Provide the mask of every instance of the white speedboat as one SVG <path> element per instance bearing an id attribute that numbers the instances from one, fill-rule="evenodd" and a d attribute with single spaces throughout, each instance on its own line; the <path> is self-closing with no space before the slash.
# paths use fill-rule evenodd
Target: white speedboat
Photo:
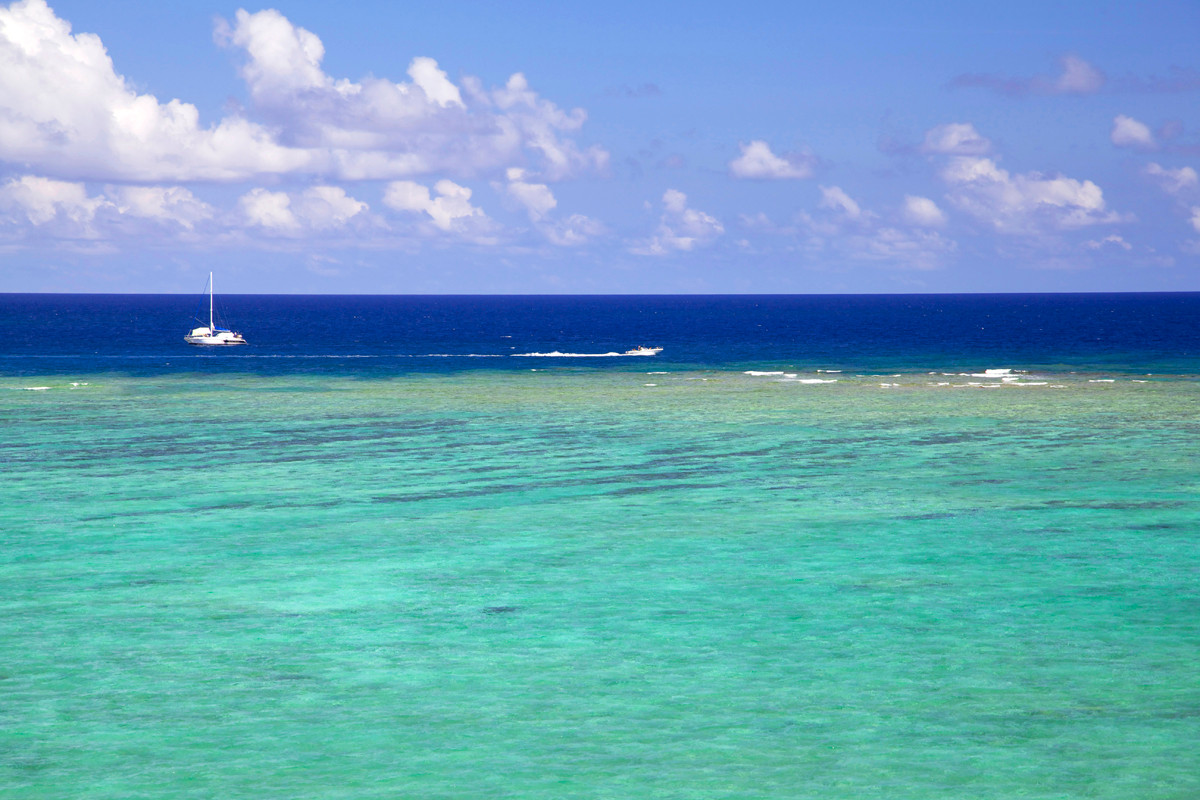
<path id="1" fill-rule="evenodd" d="M 214 322 L 213 305 L 213 293 L 212 272 L 207 286 L 209 299 L 209 323 L 207 327 L 203 326 L 197 327 L 184 337 L 185 342 L 196 345 L 231 345 L 248 344 L 243 336 L 239 333 L 226 328 L 217 327 Z"/>
<path id="2" fill-rule="evenodd" d="M 630 356 L 653 356 L 662 351 L 663 347 L 654 347 L 638 346 L 638 347 L 625 351 L 623 355 Z"/>

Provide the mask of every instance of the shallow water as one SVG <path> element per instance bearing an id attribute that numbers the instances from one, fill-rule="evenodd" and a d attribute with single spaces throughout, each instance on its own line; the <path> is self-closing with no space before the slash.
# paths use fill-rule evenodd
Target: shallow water
<path id="1" fill-rule="evenodd" d="M 1131 371 L 820 373 L 785 364 L 704 369 L 650 360 L 611 368 L 491 369 L 393 375 L 54 372 L 0 376 L 3 472 L 0 509 L 0 798 L 357 797 L 1191 798 L 1200 795 L 1200 556 L 1195 545 L 1200 508 L 1200 383 L 1190 374 L 1131 376 Z"/>

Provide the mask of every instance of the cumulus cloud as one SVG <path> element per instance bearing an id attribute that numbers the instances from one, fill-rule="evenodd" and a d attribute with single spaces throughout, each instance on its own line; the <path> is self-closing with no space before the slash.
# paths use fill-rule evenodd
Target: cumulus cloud
<path id="1" fill-rule="evenodd" d="M 588 116 L 581 108 L 566 112 L 533 91 L 522 73 L 513 74 L 502 88 L 489 91 L 475 78 L 464 78 L 461 87 L 453 83 L 433 58 L 414 57 L 407 71 L 411 83 L 370 77 L 358 82 L 330 77 L 321 66 L 325 49 L 317 36 L 296 26 L 276 10 L 253 13 L 239 11 L 232 26 L 227 23 L 218 28 L 218 39 L 242 50 L 247 58 L 241 70 L 257 109 L 282 128 L 283 139 L 319 151 L 331 173 L 350 179 L 402 177 L 438 172 L 471 175 L 508 166 L 526 159 L 534 161 L 540 175 L 552 180 L 607 167 L 608 153 L 599 147 L 581 148 L 566 135 L 579 131 Z"/>
<path id="2" fill-rule="evenodd" d="M 681 251 L 693 251 L 696 247 L 707 245 L 724 233 L 724 226 L 715 218 L 706 213 L 687 207 L 687 197 L 683 192 L 669 188 L 664 194 L 662 200 L 664 208 L 659 224 L 654 235 L 648 239 L 637 243 L 631 248 L 631 252 L 642 255 L 664 255 Z"/>
<path id="3" fill-rule="evenodd" d="M 256 188 L 239 199 L 239 207 L 248 225 L 258 227 L 277 232 L 297 232 L 301 226 L 291 208 L 291 199 L 286 192 L 272 192 L 262 188 Z"/>
<path id="4" fill-rule="evenodd" d="M 900 220 L 887 221 L 879 214 L 865 208 L 839 187 L 822 187 L 816 215 L 801 211 L 797 218 L 798 227 L 796 231 L 802 238 L 804 248 L 812 252 L 832 252 L 847 260 L 872 262 L 896 269 L 929 270 L 940 268 L 957 249 L 957 243 L 930 229 L 935 223 L 931 221 L 941 213 L 937 206 L 924 198 L 909 197 L 916 203 L 906 203 L 906 208 L 916 206 L 920 221 L 909 220 L 907 212 L 902 212 Z"/>
<path id="5" fill-rule="evenodd" d="M 278 144 L 264 127 L 233 117 L 211 127 L 201 127 L 197 107 L 174 99 L 164 105 L 151 95 L 137 94 L 117 72 L 99 38 L 90 34 L 72 35 L 69 23 L 58 18 L 43 0 L 25 0 L 0 9 L 0 160 L 19 163 L 50 176 L 144 181 L 223 180 L 258 174 L 302 170 L 310 164 L 311 154 Z"/>
<path id="6" fill-rule="evenodd" d="M 990 158 L 955 156 L 940 172 L 949 189 L 948 197 L 954 205 L 990 225 L 998 232 L 1028 234 L 1049 229 L 1062 230 L 1121 221 L 1120 215 L 1107 210 L 1101 188 L 1089 180 L 1080 181 L 1062 176 L 1046 176 L 1036 172 L 1014 175 L 1001 168 Z"/>
<path id="7" fill-rule="evenodd" d="M 387 185 L 383 198 L 384 204 L 395 210 L 427 215 L 435 226 L 442 231 L 450 231 L 473 219 L 480 221 L 488 219 L 483 211 L 471 205 L 472 190 L 444 178 L 435 184 L 433 193 L 424 185 L 410 181 L 395 181 Z"/>
<path id="8" fill-rule="evenodd" d="M 508 182 L 504 189 L 506 195 L 525 210 L 533 222 L 541 221 L 551 211 L 557 206 L 557 201 L 549 187 L 543 183 L 530 183 L 525 180 L 525 171 L 519 168 L 510 168 L 506 174 Z"/>
<path id="9" fill-rule="evenodd" d="M 216 216 L 215 210 L 182 187 L 161 187 L 111 186 L 99 194 L 91 194 L 84 183 L 63 181 L 37 176 L 28 175 L 10 179 L 0 186 L 0 219 L 8 227 L 41 232 L 67 239 L 112 239 L 132 233 L 157 231 L 185 235 Z"/>
<path id="10" fill-rule="evenodd" d="M 948 154 L 959 155 L 984 155 L 991 152 L 992 144 L 987 138 L 979 134 L 971 123 L 949 123 L 932 128 L 926 134 L 920 149 L 924 153 L 944 155 Z"/>
<path id="11" fill-rule="evenodd" d="M 1198 175 L 1195 169 L 1187 166 L 1173 169 L 1165 168 L 1156 163 L 1152 162 L 1144 168 L 1143 173 L 1153 179 L 1166 191 L 1171 194 L 1178 194 L 1198 185 Z"/>
<path id="12" fill-rule="evenodd" d="M 1200 232 L 1200 206 L 1191 208 L 1191 214 L 1190 223 L 1199 234 Z"/>
<path id="13" fill-rule="evenodd" d="M 558 203 L 551 189 L 545 183 L 535 183 L 528 181 L 526 171 L 520 168 L 511 168 L 506 171 L 507 184 L 493 183 L 495 189 L 507 197 L 509 201 L 527 214 L 535 230 L 543 235 L 551 244 L 567 247 L 575 247 L 585 244 L 606 231 L 605 226 L 598 221 L 581 214 L 573 214 L 564 219 L 553 219 L 551 215 Z"/>
<path id="14" fill-rule="evenodd" d="M 188 230 L 193 230 L 198 223 L 214 218 L 215 211 L 210 205 L 196 198 L 189 190 L 175 186 L 125 186 L 108 188 L 108 192 L 118 213 L 163 222 L 174 223 Z"/>
<path id="15" fill-rule="evenodd" d="M 81 183 L 59 181 L 35 176 L 26 176 L 11 179 L 0 188 L 0 205 L 12 214 L 22 217 L 34 225 L 45 225 L 56 219 L 85 226 L 93 220 L 98 209 L 106 205 L 106 199 L 99 197 L 89 197 L 85 186 Z"/>
<path id="16" fill-rule="evenodd" d="M 1133 118 L 1123 115 L 1118 115 L 1114 120 L 1111 136 L 1112 143 L 1116 146 L 1147 150 L 1156 148 L 1157 144 L 1151 131 L 1147 125 Z"/>
<path id="17" fill-rule="evenodd" d="M 951 82 L 951 86 L 957 88 L 986 88 L 1008 96 L 1019 96 L 1031 94 L 1056 95 L 1076 95 L 1097 93 L 1106 83 L 1105 75 L 1090 63 L 1076 55 L 1069 54 L 1059 58 L 1060 70 L 1056 76 L 1038 76 L 1027 78 L 1009 77 L 987 74 L 969 74 L 958 76 Z"/>
<path id="18" fill-rule="evenodd" d="M 813 173 L 813 156 L 798 154 L 790 154 L 783 157 L 775 155 L 764 140 L 755 140 L 747 144 L 740 145 L 741 155 L 730 162 L 728 166 L 731 175 L 736 178 L 749 179 L 802 179 L 811 177 Z"/>
<path id="19" fill-rule="evenodd" d="M 946 215 L 933 200 L 921 196 L 906 195 L 904 200 L 903 215 L 906 221 L 914 225 L 922 227 L 943 227 L 947 221 Z"/>
<path id="20" fill-rule="evenodd" d="M 278 235 L 295 235 L 336 230 L 345 227 L 349 221 L 367 211 L 368 205 L 351 197 L 341 187 L 315 186 L 298 193 L 274 192 L 257 187 L 241 197 L 238 204 L 244 224 Z"/>
<path id="21" fill-rule="evenodd" d="M 324 47 L 318 36 L 293 24 L 278 11 L 238 12 L 233 23 L 219 23 L 216 38 L 245 56 L 240 69 L 252 102 L 248 112 L 262 122 L 237 113 L 210 125 L 201 124 L 198 108 L 177 98 L 165 103 L 148 94 L 139 94 L 115 68 L 101 40 L 93 34 L 76 33 L 41 0 L 23 0 L 0 9 L 0 159 L 51 177 L 131 182 L 240 181 L 267 175 L 303 174 L 350 180 L 399 178 L 434 173 L 469 175 L 527 164 L 546 180 L 606 169 L 608 153 L 599 147 L 582 147 L 572 139 L 587 119 L 583 109 L 564 111 L 532 90 L 519 72 L 499 89 L 487 90 L 475 79 L 465 78 L 459 86 L 429 57 L 412 58 L 404 82 L 371 77 L 358 82 L 331 77 L 323 70 Z"/>

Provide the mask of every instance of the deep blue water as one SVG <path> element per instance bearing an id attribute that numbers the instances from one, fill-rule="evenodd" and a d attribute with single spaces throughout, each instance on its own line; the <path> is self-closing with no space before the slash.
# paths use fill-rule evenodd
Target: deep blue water
<path id="1" fill-rule="evenodd" d="M 221 319 L 247 337 L 250 346 L 217 350 L 188 346 L 181 338 L 206 309 L 200 297 L 179 295 L 0 294 L 0 372 L 10 375 L 107 371 L 145 374 L 181 372 L 318 373 L 371 375 L 475 369 L 529 369 L 532 365 L 619 369 L 630 365 L 629 359 L 564 358 L 551 361 L 506 357 L 529 352 L 606 353 L 645 344 L 664 347 L 655 368 L 791 364 L 799 367 L 890 371 L 1001 367 L 1102 371 L 1200 373 L 1200 293 L 1146 294 L 779 296 L 351 296 L 228 295 L 217 298 Z"/>

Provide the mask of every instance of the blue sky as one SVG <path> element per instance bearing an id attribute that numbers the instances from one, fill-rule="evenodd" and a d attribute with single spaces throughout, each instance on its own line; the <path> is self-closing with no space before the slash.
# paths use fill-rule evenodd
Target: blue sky
<path id="1" fill-rule="evenodd" d="M 819 3 L 610 2 L 588 5 L 517 2 L 280 2 L 269 6 L 133 0 L 26 0 L 0 5 L 0 291 L 194 292 L 213 269 L 228 293 L 728 293 L 1200 290 L 1200 6 L 1193 2 Z"/>

